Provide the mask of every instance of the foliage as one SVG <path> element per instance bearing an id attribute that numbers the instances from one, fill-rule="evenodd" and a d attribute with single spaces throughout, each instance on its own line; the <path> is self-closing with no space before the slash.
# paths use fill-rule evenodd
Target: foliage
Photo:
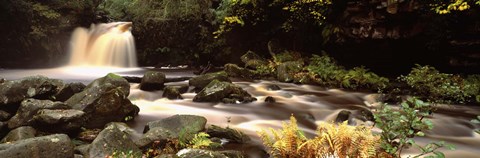
<path id="1" fill-rule="evenodd" d="M 258 133 L 262 139 L 264 144 L 270 149 L 270 154 L 274 157 L 328 157 L 332 156 L 341 157 L 373 157 L 376 155 L 377 149 L 376 151 L 378 137 L 372 135 L 370 130 L 362 126 L 350 126 L 345 122 L 341 124 L 337 125 L 329 123 L 321 124 L 317 131 L 317 135 L 315 138 L 311 139 L 306 138 L 301 130 L 299 130 L 295 119 L 292 115 L 290 118 L 290 123 L 283 123 L 283 129 L 278 131 L 271 129 L 270 130 L 273 137 L 270 137 L 268 133 L 264 130 Z"/>
<path id="2" fill-rule="evenodd" d="M 186 139 L 189 138 L 185 136 L 181 136 L 179 139 L 179 145 L 183 148 L 205 149 L 208 149 L 220 147 L 220 144 L 215 142 L 213 142 L 209 139 L 210 135 L 204 132 L 201 132 L 196 134 L 190 139 Z"/>
<path id="3" fill-rule="evenodd" d="M 330 57 L 326 55 L 319 56 L 314 54 L 310 60 L 310 64 L 307 66 L 307 70 L 314 76 L 319 79 L 319 84 L 326 86 L 339 87 L 351 89 L 358 89 L 362 88 L 374 90 L 380 90 L 386 87 L 388 79 L 379 76 L 374 73 L 369 71 L 363 67 L 356 67 L 350 70 L 347 70 L 341 66 L 338 65 L 335 60 Z"/>
<path id="4" fill-rule="evenodd" d="M 477 118 L 471 120 L 471 122 L 476 124 L 480 124 L 480 116 L 475 117 Z M 477 129 L 474 131 L 480 134 L 480 129 Z"/>
<path id="5" fill-rule="evenodd" d="M 410 93 L 415 96 L 425 99 L 430 102 L 444 102 L 448 103 L 455 102 L 461 103 L 470 102 L 476 94 L 478 96 L 479 85 L 478 78 L 471 77 L 467 83 L 464 79 L 458 75 L 449 74 L 441 73 L 433 67 L 429 66 L 424 66 L 416 65 L 408 75 L 399 77 L 398 80 L 408 85 L 411 89 Z"/>
<path id="6" fill-rule="evenodd" d="M 474 5 L 480 5 L 480 0 L 436 0 L 432 2 L 427 2 L 432 6 L 436 13 L 441 14 L 448 14 L 452 12 L 453 11 L 462 11 L 470 9 L 471 6 Z"/>
<path id="7" fill-rule="evenodd" d="M 382 130 L 380 146 L 384 150 L 392 155 L 400 156 L 403 148 L 413 145 L 422 151 L 421 155 L 426 155 L 432 153 L 436 155 L 441 155 L 436 149 L 443 147 L 454 148 L 441 142 L 427 144 L 424 148 L 416 144 L 413 138 L 416 136 L 425 136 L 424 131 L 429 130 L 433 128 L 433 123 L 429 120 L 425 118 L 432 113 L 433 106 L 418 99 L 414 98 L 411 98 L 401 104 L 399 111 L 393 110 L 390 106 L 383 104 L 378 111 L 374 114 L 376 126 Z"/>

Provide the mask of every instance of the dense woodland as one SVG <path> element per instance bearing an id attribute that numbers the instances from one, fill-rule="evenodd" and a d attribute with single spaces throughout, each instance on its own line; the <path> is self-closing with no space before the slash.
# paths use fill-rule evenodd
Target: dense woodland
<path id="1" fill-rule="evenodd" d="M 135 24 L 132 31 L 135 36 L 140 64 L 146 66 L 185 65 L 204 65 L 210 62 L 218 67 L 228 62 L 239 63 L 239 56 L 250 50 L 265 58 L 270 58 L 272 52 L 292 51 L 299 52 L 308 58 L 312 54 L 326 53 L 338 60 L 341 64 L 350 67 L 363 65 L 375 71 L 403 73 L 408 72 L 415 63 L 432 65 L 446 72 L 478 72 L 479 63 L 480 31 L 479 2 L 474 0 L 458 0 L 454 1 L 442 0 L 419 1 L 411 0 L 402 1 L 372 0 L 338 1 L 320 0 L 305 1 L 287 0 L 93 0 L 65 1 L 2 0 L 0 7 L 1 38 L 0 51 L 3 56 L 0 60 L 0 67 L 47 67 L 56 66 L 67 58 L 68 43 L 72 30 L 79 26 L 88 27 L 93 23 L 121 21 L 131 21 Z"/>

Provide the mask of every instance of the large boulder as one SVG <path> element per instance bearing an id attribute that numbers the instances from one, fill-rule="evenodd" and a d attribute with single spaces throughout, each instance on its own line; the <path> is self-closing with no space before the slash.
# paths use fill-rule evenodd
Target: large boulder
<path id="1" fill-rule="evenodd" d="M 70 107 L 64 103 L 60 102 L 55 102 L 48 100 L 27 99 L 27 100 L 22 101 L 20 106 L 17 112 L 8 122 L 8 127 L 11 129 L 16 128 L 22 126 L 34 125 L 34 123 L 35 123 L 33 118 L 35 114 L 42 109 L 69 109 Z"/>
<path id="2" fill-rule="evenodd" d="M 216 80 L 214 80 L 209 84 L 196 95 L 193 100 L 195 102 L 219 102 L 221 101 L 231 103 L 241 102 L 242 103 L 255 101 L 257 99 L 255 98 L 254 98 L 240 87 L 228 82 L 223 82 Z"/>
<path id="3" fill-rule="evenodd" d="M 165 74 L 160 72 L 152 71 L 146 71 L 141 81 L 140 85 L 140 89 L 145 91 L 149 91 L 160 90 L 164 88 L 164 85 L 166 78 Z"/>
<path id="4" fill-rule="evenodd" d="M 235 64 L 226 64 L 224 67 L 225 72 L 229 75 L 227 76 L 233 77 L 244 78 L 251 79 L 258 78 L 258 77 L 255 71 L 244 68 L 242 68 Z"/>
<path id="5" fill-rule="evenodd" d="M 10 158 L 25 158 L 29 157 L 40 158 L 74 158 L 74 145 L 68 136 L 64 134 L 55 134 L 53 135 L 44 136 L 40 137 L 37 137 L 21 140 L 11 143 L 0 144 L 0 153 L 1 157 Z"/>
<path id="6" fill-rule="evenodd" d="M 67 132 L 76 131 L 80 129 L 83 125 L 85 121 L 84 118 L 84 112 L 80 110 L 70 109 L 53 109 L 55 110 L 47 109 L 43 109 L 36 112 L 38 113 L 33 116 L 33 122 L 35 122 L 34 126 L 38 129 L 40 129 L 44 131 L 57 132 L 62 132 L 60 133 Z M 56 128 L 51 128 L 51 127 L 55 127 Z"/>
<path id="7" fill-rule="evenodd" d="M 122 132 L 121 128 L 116 124 L 110 124 L 104 128 L 91 144 L 88 150 L 88 155 L 83 155 L 91 158 L 103 158 L 111 155 L 115 152 L 131 152 L 135 154 L 141 153 L 141 151 L 134 143 L 128 133 Z"/>
<path id="8" fill-rule="evenodd" d="M 58 92 L 60 88 L 64 85 L 63 81 L 54 79 L 50 79 L 46 77 L 42 76 L 32 76 L 28 77 L 18 80 L 10 81 L 6 81 L 0 84 L 0 106 L 2 105 L 15 104 L 19 103 L 25 99 L 28 98 L 46 99 Z"/>
<path id="9" fill-rule="evenodd" d="M 204 130 L 207 121 L 205 117 L 193 115 L 174 115 L 169 117 L 156 121 L 149 122 L 145 127 L 144 132 L 146 132 L 154 128 L 161 127 L 165 129 L 169 130 L 177 134 L 176 137 L 181 132 L 193 133 L 197 133 Z"/>
<path id="10" fill-rule="evenodd" d="M 65 102 L 74 109 L 85 111 L 84 117 L 86 121 L 85 123 L 85 127 L 90 128 L 101 128 L 110 122 L 117 122 L 124 121 L 128 117 L 133 117 L 138 114 L 139 108 L 131 103 L 131 101 L 127 98 L 129 94 L 129 83 L 123 78 L 114 74 L 109 74 L 106 76 L 95 80 L 91 83 L 81 92 L 74 95 Z"/>
<path id="11" fill-rule="evenodd" d="M 203 89 L 204 87 L 208 85 L 211 81 L 216 80 L 220 81 L 231 82 L 226 72 L 222 71 L 221 72 L 211 73 L 206 74 L 194 77 L 189 80 L 189 85 L 194 87 L 199 90 Z"/>
<path id="12" fill-rule="evenodd" d="M 0 142 L 1 143 L 13 142 L 21 140 L 35 137 L 36 133 L 36 131 L 33 127 L 29 126 L 21 126 L 23 127 L 19 127 L 9 132 Z"/>
<path id="13" fill-rule="evenodd" d="M 295 77 L 294 75 L 302 70 L 303 66 L 303 62 L 297 61 L 290 61 L 282 63 L 281 64 L 277 66 L 277 80 L 281 82 L 289 82 L 293 81 Z"/>
<path id="14" fill-rule="evenodd" d="M 53 100 L 58 101 L 65 101 L 69 99 L 69 98 L 75 94 L 80 92 L 84 90 L 86 86 L 82 83 L 78 82 L 72 82 L 74 83 L 69 83 L 65 84 L 62 88 L 60 88 L 59 92 L 55 94 L 52 98 Z"/>

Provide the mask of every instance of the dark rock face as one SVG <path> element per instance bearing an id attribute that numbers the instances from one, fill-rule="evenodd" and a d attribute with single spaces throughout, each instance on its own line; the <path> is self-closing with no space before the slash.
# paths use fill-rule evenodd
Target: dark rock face
<path id="1" fill-rule="evenodd" d="M 178 157 L 181 158 L 228 158 L 227 156 L 215 151 L 206 150 L 200 149 L 181 149 L 177 154 Z"/>
<path id="2" fill-rule="evenodd" d="M 256 98 L 254 98 L 240 87 L 228 82 L 223 82 L 216 80 L 214 80 L 195 96 L 193 100 L 195 102 L 219 102 L 221 101 L 229 103 L 236 103 L 237 101 L 242 103 L 251 102 L 256 100 Z"/>
<path id="3" fill-rule="evenodd" d="M 0 84 L 0 106 L 3 105 L 14 104 L 19 103 L 25 99 L 28 98 L 46 99 L 55 94 L 59 91 L 59 88 L 63 87 L 64 83 L 60 80 L 52 79 L 42 76 L 33 76 L 31 77 L 27 77 L 19 80 L 11 81 L 7 81 Z"/>
<path id="4" fill-rule="evenodd" d="M 33 127 L 27 126 L 21 126 L 23 127 L 19 127 L 9 132 L 0 142 L 1 143 L 13 142 L 26 139 L 35 137 L 36 133 L 36 131 Z"/>
<path id="5" fill-rule="evenodd" d="M 146 71 L 141 81 L 140 85 L 140 89 L 145 91 L 149 91 L 160 90 L 164 88 L 164 85 L 166 77 L 164 73 L 153 71 Z"/>
<path id="6" fill-rule="evenodd" d="M 87 157 L 94 158 L 102 158 L 109 155 L 112 155 L 113 152 L 118 151 L 132 151 L 132 153 L 141 153 L 141 151 L 134 143 L 131 139 L 128 134 L 122 132 L 116 124 L 111 124 L 108 126 L 104 128 L 91 144 L 88 153 Z"/>
<path id="7" fill-rule="evenodd" d="M 168 86 L 164 88 L 164 91 L 162 97 L 165 97 L 172 100 L 175 99 L 183 99 L 182 95 L 181 97 L 181 93 L 182 93 L 180 88 L 182 87 L 179 86 Z"/>
<path id="8" fill-rule="evenodd" d="M 83 125 L 85 121 L 83 117 L 85 113 L 84 112 L 80 110 L 70 109 L 58 109 L 54 110 L 46 109 L 42 109 L 37 112 L 33 117 L 34 122 L 36 122 L 35 127 L 44 131 L 59 132 L 67 132 L 79 130 Z M 51 128 L 51 127 L 55 127 L 56 128 Z"/>
<path id="9" fill-rule="evenodd" d="M 343 110 L 341 111 L 340 111 L 335 120 L 336 123 L 341 123 L 345 121 L 348 121 L 350 116 L 353 113 L 347 110 Z"/>
<path id="10" fill-rule="evenodd" d="M 82 83 L 78 82 L 73 82 L 75 83 L 69 83 L 62 87 L 59 92 L 52 97 L 54 101 L 65 101 L 69 99 L 69 98 L 75 94 L 80 92 L 83 91 L 86 86 Z"/>
<path id="11" fill-rule="evenodd" d="M 277 66 L 277 80 L 281 82 L 290 82 L 294 80 L 294 74 L 298 72 L 300 72 L 303 67 L 303 63 L 302 62 L 294 61 L 289 61 L 287 62 L 281 63 L 281 64 Z"/>
<path id="12" fill-rule="evenodd" d="M 251 79 L 258 78 L 258 77 L 255 72 L 255 71 L 244 68 L 242 68 L 235 64 L 226 64 L 224 67 L 225 72 L 229 75 L 227 76 L 233 77 L 244 78 Z"/>
<path id="13" fill-rule="evenodd" d="M 22 101 L 20 106 L 17 112 L 8 122 L 8 127 L 11 129 L 26 125 L 32 125 L 34 124 L 34 120 L 33 118 L 35 114 L 42 109 L 67 109 L 71 108 L 67 105 L 61 102 L 55 102 L 48 100 L 44 100 L 28 99 L 23 101 Z"/>
<path id="14" fill-rule="evenodd" d="M 165 129 L 161 127 L 157 127 L 151 129 L 142 136 L 139 140 L 135 141 L 135 143 L 139 148 L 144 149 L 149 146 L 156 141 L 160 141 L 161 143 L 165 143 L 170 139 L 178 138 L 178 133 L 175 133 L 167 129 Z"/>
<path id="15" fill-rule="evenodd" d="M 6 121 L 12 117 L 13 116 L 9 113 L 5 111 L 1 110 L 0 111 L 0 121 Z"/>
<path id="16" fill-rule="evenodd" d="M 247 135 L 237 130 L 229 128 L 222 128 L 218 126 L 214 125 L 212 125 L 207 128 L 207 134 L 208 134 L 212 137 L 225 138 L 232 142 L 239 143 L 244 143 L 251 140 Z"/>
<path id="17" fill-rule="evenodd" d="M 269 96 L 265 98 L 265 102 L 270 103 L 275 103 L 276 101 L 276 99 L 274 97 L 270 96 Z"/>
<path id="18" fill-rule="evenodd" d="M 210 83 L 211 81 L 216 80 L 220 81 L 231 82 L 226 72 L 220 71 L 222 72 L 210 73 L 194 77 L 189 80 L 189 84 L 190 86 L 194 86 L 197 89 L 202 89 Z"/>
<path id="19" fill-rule="evenodd" d="M 81 92 L 76 94 L 67 100 L 66 103 L 74 109 L 81 110 L 85 112 L 84 116 L 86 120 L 85 127 L 90 128 L 102 128 L 106 124 L 110 122 L 118 122 L 123 121 L 128 116 L 132 117 L 138 114 L 139 108 L 131 103 L 129 99 L 127 98 L 129 94 L 129 83 L 123 78 L 114 74 L 108 74 L 107 76 L 95 80 L 91 83 Z"/>
<path id="20" fill-rule="evenodd" d="M 74 158 L 74 145 L 68 136 L 64 134 L 55 134 L 53 135 L 32 138 L 21 140 L 11 143 L 0 144 L 0 154 L 2 157 L 15 158 L 24 158 L 28 157 L 43 158 Z"/>

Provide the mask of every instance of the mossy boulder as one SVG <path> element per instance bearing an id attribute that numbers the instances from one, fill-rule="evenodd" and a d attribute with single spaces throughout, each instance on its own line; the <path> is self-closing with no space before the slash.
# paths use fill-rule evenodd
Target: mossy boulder
<path id="1" fill-rule="evenodd" d="M 17 112 L 8 122 L 8 126 L 11 130 L 12 129 L 22 126 L 34 125 L 36 121 L 32 118 L 37 114 L 37 112 L 43 109 L 71 109 L 69 108 L 71 107 L 64 103 L 60 102 L 55 102 L 48 100 L 27 99 L 27 100 L 22 101 L 20 106 Z"/>
<path id="2" fill-rule="evenodd" d="M 166 79 L 166 75 L 163 73 L 155 71 L 146 71 L 141 81 L 140 85 L 140 89 L 145 91 L 149 91 L 160 90 L 164 88 L 164 84 Z"/>
<path id="3" fill-rule="evenodd" d="M 57 101 L 65 101 L 69 99 L 69 98 L 75 94 L 80 92 L 84 90 L 86 86 L 82 83 L 78 82 L 74 82 L 72 83 L 68 83 L 64 85 L 64 86 L 60 88 L 59 92 L 54 95 L 53 95 L 51 99 Z"/>
<path id="4" fill-rule="evenodd" d="M 167 86 L 166 88 L 165 86 L 162 97 L 165 97 L 172 100 L 175 99 L 182 99 L 184 98 L 180 95 L 188 90 L 188 86 Z"/>
<path id="5" fill-rule="evenodd" d="M 77 131 L 83 126 L 85 121 L 84 116 L 84 112 L 80 110 L 70 109 L 53 109 L 55 110 L 47 109 L 40 109 L 33 117 L 33 121 L 35 122 L 34 127 L 43 131 L 55 132 L 60 133 L 67 133 Z M 56 128 L 50 128 L 54 126 Z"/>
<path id="6" fill-rule="evenodd" d="M 231 81 L 228 76 L 228 74 L 224 71 L 219 71 L 221 72 L 211 73 L 210 73 L 194 77 L 189 80 L 189 85 L 194 87 L 199 90 L 203 89 L 204 87 L 208 85 L 211 81 L 215 80 L 227 82 L 231 82 Z"/>
<path id="7" fill-rule="evenodd" d="M 110 122 L 119 122 L 123 121 L 128 117 L 133 117 L 138 114 L 139 108 L 131 103 L 131 102 L 128 98 L 130 87 L 129 83 L 123 78 L 114 74 L 109 74 L 106 76 L 95 80 L 91 83 L 81 92 L 74 95 L 65 102 L 74 109 L 81 110 L 85 113 L 84 117 L 86 121 L 85 123 L 85 127 L 90 128 L 101 128 Z"/>
<path id="8" fill-rule="evenodd" d="M 193 100 L 195 102 L 217 102 L 224 101 L 229 103 L 238 102 L 244 103 L 249 102 L 255 101 L 256 99 L 254 98 L 247 92 L 240 87 L 228 82 L 223 82 L 216 80 L 214 80 L 210 83 L 195 96 Z"/>
<path id="9" fill-rule="evenodd" d="M 100 157 L 104 157 L 108 155 L 112 155 L 112 153 L 121 151 L 128 152 L 132 152 L 133 154 L 137 154 L 141 156 L 141 151 L 135 144 L 130 137 L 129 133 L 122 132 L 121 127 L 116 124 L 110 124 L 104 128 L 90 145 L 88 151 L 88 155 L 84 156 L 92 158 Z"/>
<path id="10" fill-rule="evenodd" d="M 245 142 L 252 140 L 248 136 L 240 131 L 230 128 L 224 128 L 214 125 L 210 125 L 207 129 L 207 134 L 208 134 L 212 137 L 222 138 L 226 139 L 230 142 L 239 143 L 247 143 Z"/>
<path id="11" fill-rule="evenodd" d="M 240 57 L 241 61 L 245 64 L 245 67 L 255 69 L 259 68 L 258 67 L 267 65 L 268 62 L 264 59 L 254 52 L 253 51 L 249 51 Z"/>
<path id="12" fill-rule="evenodd" d="M 296 73 L 300 72 L 303 68 L 303 62 L 297 61 L 290 61 L 282 63 L 281 64 L 277 66 L 277 80 L 281 82 L 291 82 L 294 80 L 295 76 Z"/>
<path id="13" fill-rule="evenodd" d="M 257 78 L 256 72 L 253 70 L 248 69 L 239 67 L 238 65 L 234 64 L 226 64 L 224 67 L 225 72 L 229 75 L 228 76 L 232 77 L 245 78 L 250 79 Z"/>
<path id="14" fill-rule="evenodd" d="M 64 85 L 63 81 L 55 79 L 50 79 L 46 77 L 42 76 L 33 76 L 29 77 L 26 77 L 19 80 L 7 81 L 0 84 L 0 106 L 4 105 L 17 104 L 27 98 L 47 99 L 58 92 L 60 88 Z"/>
<path id="15" fill-rule="evenodd" d="M 7 134 L 0 142 L 1 143 L 13 142 L 21 140 L 35 137 L 35 136 L 37 132 L 33 127 L 29 126 L 23 126 L 14 129 Z"/>

